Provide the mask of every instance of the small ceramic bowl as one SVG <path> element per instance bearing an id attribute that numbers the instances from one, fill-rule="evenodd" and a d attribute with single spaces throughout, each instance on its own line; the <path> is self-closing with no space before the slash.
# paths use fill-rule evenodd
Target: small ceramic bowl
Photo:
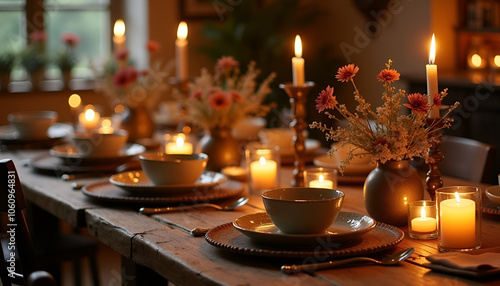
<path id="1" fill-rule="evenodd" d="M 139 157 L 142 168 L 148 178 L 156 185 L 183 185 L 195 183 L 200 177 L 206 168 L 208 160 L 208 156 L 205 153 L 185 155 L 187 154 L 167 154 L 157 152 L 159 153 L 148 153 L 140 155 Z"/>
<path id="2" fill-rule="evenodd" d="M 311 188 L 293 187 L 291 188 L 283 188 L 270 190 L 263 193 L 262 196 L 265 208 L 270 218 L 279 230 L 286 234 L 318 234 L 322 233 L 329 227 L 330 227 L 340 212 L 344 197 L 344 193 L 338 190 L 318 188 Z"/>
<path id="3" fill-rule="evenodd" d="M 22 111 L 8 114 L 7 118 L 11 125 L 16 129 L 18 133 L 20 138 L 44 138 L 48 137 L 47 132 L 50 126 L 57 121 L 58 113 L 54 111 Z"/>
<path id="4" fill-rule="evenodd" d="M 103 156 L 116 155 L 122 150 L 126 143 L 128 138 L 128 132 L 125 130 L 116 130 L 112 133 L 99 133 L 98 131 L 94 131 L 89 133 L 78 133 L 73 136 L 73 141 L 79 153 L 80 153 L 84 156 L 90 157 L 95 156 Z"/>
<path id="5" fill-rule="evenodd" d="M 495 185 L 487 188 L 486 187 L 485 193 L 488 199 L 497 205 L 500 206 L 500 185 Z"/>
<path id="6" fill-rule="evenodd" d="M 351 144 L 345 144 L 344 146 L 340 147 L 341 143 L 334 143 L 333 145 L 332 143 L 332 148 L 340 148 L 334 152 L 334 156 L 337 163 L 338 164 L 340 165 L 342 161 L 344 161 L 348 156 L 348 154 L 350 150 L 356 148 Z M 370 163 L 371 157 L 367 155 L 363 155 L 362 157 L 354 156 L 350 162 L 350 165 L 365 165 Z M 364 151 L 360 149 L 358 149 L 353 153 L 354 155 L 363 153 Z"/>

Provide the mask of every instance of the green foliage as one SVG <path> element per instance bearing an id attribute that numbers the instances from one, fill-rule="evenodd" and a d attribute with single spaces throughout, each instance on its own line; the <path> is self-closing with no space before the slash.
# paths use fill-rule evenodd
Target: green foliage
<path id="1" fill-rule="evenodd" d="M 41 69 L 45 66 L 47 62 L 47 58 L 43 50 L 43 47 L 39 44 L 33 44 L 27 46 L 21 53 L 21 65 L 25 68 L 27 72 L 37 71 Z"/>
<path id="2" fill-rule="evenodd" d="M 5 52 L 1 54 L 0 55 L 0 73 L 9 73 L 12 69 L 14 65 L 16 58 L 15 54 L 12 52 Z"/>

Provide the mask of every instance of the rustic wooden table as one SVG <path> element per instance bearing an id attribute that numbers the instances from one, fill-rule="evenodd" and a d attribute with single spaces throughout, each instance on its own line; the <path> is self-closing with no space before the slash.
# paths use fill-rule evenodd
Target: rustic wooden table
<path id="1" fill-rule="evenodd" d="M 320 271 L 313 274 L 286 275 L 281 273 L 280 266 L 292 260 L 276 257 L 261 257 L 231 253 L 211 245 L 202 237 L 194 237 L 185 231 L 194 228 L 211 228 L 232 221 L 242 215 L 265 211 L 261 199 L 258 195 L 250 195 L 250 200 L 246 205 L 231 212 L 226 212 L 206 209 L 148 216 L 140 214 L 137 206 L 115 204 L 111 205 L 95 201 L 70 187 L 73 182 L 88 184 L 105 178 L 90 178 L 67 182 L 55 176 L 43 175 L 33 172 L 28 163 L 31 158 L 40 154 L 41 151 L 23 151 L 3 152 L 0 157 L 14 159 L 28 200 L 49 213 L 75 227 L 87 227 L 89 233 L 116 251 L 123 257 L 122 278 L 123 285 L 147 285 L 153 281 L 170 281 L 177 285 L 356 285 L 384 284 L 389 285 L 409 284 L 414 285 L 498 285 L 494 278 L 480 280 L 435 272 L 420 266 L 428 255 L 438 253 L 436 240 L 414 240 L 406 235 L 402 242 L 389 249 L 371 256 L 378 257 L 409 247 L 415 247 L 415 252 L 411 258 L 397 266 L 392 267 L 369 265 Z M 500 247 L 500 216 L 484 214 L 482 222 L 482 249 Z M 361 185 L 339 185 L 338 189 L 346 193 L 343 210 L 365 214 Z M 445 185 L 477 185 L 485 189 L 486 186 L 444 177 Z M 282 185 L 287 186 L 291 180 L 291 168 L 282 168 Z M 401 228 L 407 235 L 407 228 Z M 301 262 L 296 259 L 291 262 Z"/>

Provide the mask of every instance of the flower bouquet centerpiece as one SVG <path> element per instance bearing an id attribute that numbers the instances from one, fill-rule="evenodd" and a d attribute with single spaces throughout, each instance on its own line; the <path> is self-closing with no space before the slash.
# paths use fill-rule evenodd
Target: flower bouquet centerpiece
<path id="1" fill-rule="evenodd" d="M 428 154 L 433 139 L 429 134 L 441 128 L 448 128 L 453 120 L 447 116 L 457 107 L 458 103 L 453 104 L 444 116 L 429 125 L 427 119 L 432 108 L 440 108 L 443 99 L 447 94 L 447 90 L 433 95 L 425 95 L 418 93 L 407 94 L 404 90 L 396 91 L 392 83 L 400 79 L 400 74 L 391 67 L 393 61 L 389 60 L 385 68 L 377 75 L 377 79 L 383 83 L 384 89 L 382 97 L 383 104 L 374 110 L 360 93 L 354 82 L 354 77 L 360 68 L 352 64 L 339 68 L 336 78 L 342 82 L 351 82 L 354 88 L 354 97 L 357 104 L 355 113 L 350 111 L 345 105 L 339 103 L 333 94 L 334 88 L 329 86 L 319 94 L 316 100 L 316 108 L 320 113 L 330 109 L 336 111 L 340 116 L 326 111 L 327 116 L 340 124 L 336 128 L 320 122 L 313 122 L 309 127 L 319 129 L 324 132 L 327 140 L 339 141 L 340 146 L 331 148 L 328 152 L 329 156 L 333 156 L 336 150 L 347 144 L 353 146 L 348 152 L 348 156 L 340 163 L 339 170 L 343 173 L 346 167 L 355 156 L 371 156 L 372 163 L 376 163 L 377 167 L 369 174 L 365 182 L 364 189 L 365 205 L 369 214 L 377 220 L 397 225 L 404 225 L 407 221 L 407 209 L 406 203 L 423 198 L 423 184 L 419 176 L 409 165 L 410 160 L 419 157 L 428 162 L 433 159 Z M 403 99 L 407 99 L 407 103 L 403 103 Z"/>
<path id="2" fill-rule="evenodd" d="M 64 44 L 64 48 L 58 52 L 55 56 L 54 61 L 62 72 L 63 78 L 66 85 L 68 84 L 71 76 L 70 75 L 72 68 L 77 64 L 78 60 L 76 53 L 76 48 L 80 41 L 80 37 L 76 34 L 71 32 L 66 32 L 61 35 L 61 42 Z"/>
<path id="3" fill-rule="evenodd" d="M 262 104 L 266 97 L 271 91 L 270 84 L 276 76 L 273 72 L 258 85 L 257 78 L 261 72 L 256 67 L 255 62 L 250 62 L 245 73 L 241 74 L 238 61 L 230 56 L 223 56 L 217 62 L 212 75 L 205 67 L 201 71 L 201 75 L 188 84 L 189 96 L 181 99 L 186 112 L 186 120 L 191 123 L 202 128 L 206 131 L 206 135 L 200 143 L 202 152 L 210 153 L 209 164 L 212 169 L 219 169 L 233 163 L 239 163 L 240 159 L 239 148 L 240 143 L 231 138 L 231 129 L 236 123 L 245 118 L 265 116 L 273 106 Z M 218 144 L 227 144 L 226 148 Z M 230 156 L 229 150 L 234 150 Z M 215 138 L 222 138 L 222 141 Z"/>
<path id="4" fill-rule="evenodd" d="M 168 88 L 165 82 L 169 75 L 173 67 L 172 63 L 164 64 L 160 62 L 154 62 L 147 68 L 143 70 L 138 70 L 129 59 L 129 51 L 126 49 L 119 49 L 114 53 L 114 58 L 105 65 L 104 74 L 100 75 L 97 68 L 93 67 L 96 74 L 96 92 L 104 94 L 107 98 L 114 111 L 122 114 L 122 128 L 129 130 L 129 140 L 133 141 L 137 139 L 146 138 L 151 138 L 154 132 L 154 123 L 150 115 L 151 111 L 156 105 L 163 92 Z M 149 41 L 146 47 L 150 53 L 156 53 L 159 49 L 159 44 L 153 41 Z"/>

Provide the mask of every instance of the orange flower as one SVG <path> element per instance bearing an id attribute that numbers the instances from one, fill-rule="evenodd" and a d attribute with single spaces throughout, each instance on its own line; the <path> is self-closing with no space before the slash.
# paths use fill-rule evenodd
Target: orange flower
<path id="1" fill-rule="evenodd" d="M 338 69 L 337 75 L 335 76 L 338 80 L 339 81 L 343 82 L 347 82 L 353 78 L 357 73 L 359 71 L 359 67 L 354 65 L 355 64 L 350 64 L 348 65 L 347 65 Z"/>
<path id="2" fill-rule="evenodd" d="M 425 96 L 419 93 L 412 93 L 414 94 L 410 94 L 407 96 L 409 103 L 403 105 L 411 109 L 413 113 L 423 114 L 425 115 L 428 111 L 430 108 L 428 101 Z"/>
<path id="3" fill-rule="evenodd" d="M 377 76 L 378 81 L 386 83 L 390 83 L 400 79 L 400 75 L 396 70 L 392 69 L 385 69 L 381 71 L 380 72 Z"/>
<path id="4" fill-rule="evenodd" d="M 158 42 L 154 41 L 150 40 L 152 41 L 148 41 L 146 46 L 148 51 L 151 53 L 155 53 L 159 51 L 160 49 L 160 44 Z"/>
<path id="5" fill-rule="evenodd" d="M 225 92 L 221 90 L 214 92 L 210 94 L 208 98 L 208 102 L 210 106 L 211 107 L 216 110 L 222 110 L 231 107 L 232 101 L 231 97 Z"/>
<path id="6" fill-rule="evenodd" d="M 433 102 L 435 106 L 439 108 L 440 107 L 442 103 L 442 99 L 440 94 L 439 93 L 435 93 L 433 98 Z"/>
<path id="7" fill-rule="evenodd" d="M 319 94 L 316 100 L 316 109 L 317 109 L 319 113 L 326 109 L 334 109 L 335 107 L 338 103 L 335 96 L 333 96 L 334 88 L 329 86 L 327 86 L 327 88 L 319 93 Z"/>

